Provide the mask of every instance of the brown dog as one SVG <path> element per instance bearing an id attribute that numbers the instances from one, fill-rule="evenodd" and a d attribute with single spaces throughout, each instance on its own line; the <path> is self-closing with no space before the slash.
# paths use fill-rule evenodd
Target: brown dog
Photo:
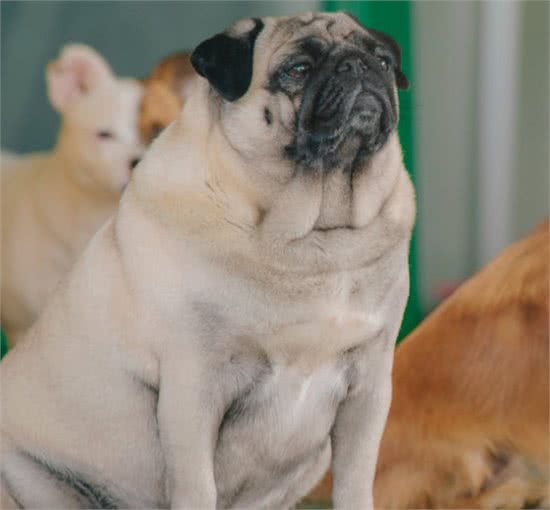
<path id="1" fill-rule="evenodd" d="M 379 455 L 375 485 L 375 506 L 382 509 L 443 508 L 519 509 L 527 506 L 547 507 L 549 478 L 549 348 L 549 222 L 547 221 L 525 239 L 516 243 L 463 285 L 418 327 L 396 351 L 393 373 L 393 400 Z M 310 496 L 309 501 L 324 501 L 330 493 L 330 474 Z"/>
<path id="2" fill-rule="evenodd" d="M 144 143 L 148 144 L 170 123 L 176 118 L 188 96 L 194 79 L 196 75 L 190 61 L 190 53 L 184 52 L 178 52 L 163 59 L 153 70 L 148 78 L 144 81 L 145 89 L 139 119 L 139 129 L 141 137 Z"/>

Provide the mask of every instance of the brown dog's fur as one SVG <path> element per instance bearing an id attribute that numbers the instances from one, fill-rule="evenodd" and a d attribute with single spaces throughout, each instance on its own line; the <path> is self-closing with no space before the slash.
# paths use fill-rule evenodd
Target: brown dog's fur
<path id="1" fill-rule="evenodd" d="M 549 368 L 549 222 L 547 221 L 525 239 L 516 243 L 463 285 L 421 324 L 396 350 L 393 373 L 393 401 L 380 449 L 375 486 L 375 506 L 381 509 L 444 508 L 519 509 L 527 505 L 547 508 L 549 501 Z M 309 500 L 322 500 L 330 494 L 330 475 L 317 488 Z"/>
<path id="2" fill-rule="evenodd" d="M 144 81 L 145 89 L 139 119 L 139 129 L 141 137 L 144 143 L 149 144 L 169 124 L 173 121 L 181 110 L 184 102 L 188 95 L 189 88 L 196 74 L 190 62 L 190 53 L 184 52 L 178 52 L 163 59 L 153 70 L 148 78 Z"/>

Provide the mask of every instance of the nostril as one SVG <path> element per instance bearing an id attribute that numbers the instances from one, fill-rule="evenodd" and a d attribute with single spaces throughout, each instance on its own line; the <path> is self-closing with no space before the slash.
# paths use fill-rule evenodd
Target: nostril
<path id="1" fill-rule="evenodd" d="M 140 161 L 140 158 L 135 158 L 130 161 L 130 168 L 133 169 L 135 168 Z"/>
<path id="2" fill-rule="evenodd" d="M 345 60 L 345 61 L 340 63 L 337 67 L 336 71 L 338 72 L 336 73 L 346 73 L 351 72 L 353 68 L 351 63 L 349 60 Z"/>
<path id="3" fill-rule="evenodd" d="M 335 71 L 340 74 L 347 73 L 352 73 L 359 74 L 367 70 L 365 63 L 361 59 L 357 58 L 348 58 L 340 62 Z"/>

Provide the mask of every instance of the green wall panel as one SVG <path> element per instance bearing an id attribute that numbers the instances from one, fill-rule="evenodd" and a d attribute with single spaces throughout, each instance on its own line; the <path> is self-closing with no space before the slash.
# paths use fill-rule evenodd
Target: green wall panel
<path id="1" fill-rule="evenodd" d="M 0 329 L 0 359 L 6 354 L 8 349 L 7 342 L 5 335 L 3 330 Z"/>
<path id="2" fill-rule="evenodd" d="M 399 126 L 400 139 L 403 147 L 405 165 L 414 182 L 414 156 L 413 115 L 414 79 L 412 64 L 413 45 L 412 28 L 412 2 L 406 1 L 365 1 L 329 0 L 322 3 L 323 9 L 329 11 L 335 11 L 344 10 L 357 17 L 365 26 L 386 32 L 396 39 L 402 50 L 402 67 L 411 85 L 409 90 L 399 92 L 401 116 Z M 412 240 L 410 259 L 411 290 L 399 337 L 400 340 L 409 333 L 418 323 L 422 317 L 418 287 L 416 232 Z"/>

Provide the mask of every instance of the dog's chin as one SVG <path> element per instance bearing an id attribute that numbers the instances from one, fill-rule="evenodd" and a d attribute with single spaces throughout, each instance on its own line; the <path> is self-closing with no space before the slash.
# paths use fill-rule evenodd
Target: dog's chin
<path id="1" fill-rule="evenodd" d="M 111 194 L 116 196 L 121 194 L 125 191 L 129 184 L 131 179 L 132 174 L 129 170 L 127 174 L 117 176 L 117 178 L 113 177 L 111 181 L 105 184 L 105 191 Z"/>
<path id="2" fill-rule="evenodd" d="M 352 105 L 339 111 L 331 118 L 322 118 L 307 122 L 299 122 L 297 134 L 293 143 L 285 148 L 286 154 L 298 164 L 314 169 L 329 171 L 339 168 L 352 171 L 363 161 L 374 154 L 382 148 L 387 140 L 394 124 L 392 113 L 382 101 L 372 94 L 359 94 L 354 100 Z"/>

